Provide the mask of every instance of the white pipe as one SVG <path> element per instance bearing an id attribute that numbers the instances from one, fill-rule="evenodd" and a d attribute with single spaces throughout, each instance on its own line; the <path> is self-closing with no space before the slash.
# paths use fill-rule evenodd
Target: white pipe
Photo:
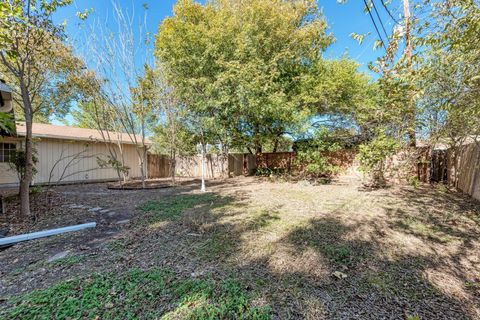
<path id="1" fill-rule="evenodd" d="M 96 227 L 96 222 L 87 223 L 59 228 L 36 232 L 25 234 L 8 237 L 0 238 L 0 246 L 4 245 L 13 244 L 18 242 L 31 240 L 35 239 L 64 233 L 69 232 L 81 230 L 83 229 Z"/>

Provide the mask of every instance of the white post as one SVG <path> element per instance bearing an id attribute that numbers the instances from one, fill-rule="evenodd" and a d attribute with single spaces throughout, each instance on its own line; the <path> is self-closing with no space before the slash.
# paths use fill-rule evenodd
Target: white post
<path id="1" fill-rule="evenodd" d="M 206 191 L 205 184 L 205 170 L 206 172 L 205 163 L 205 146 L 203 142 L 202 142 L 201 146 L 202 150 L 201 149 L 202 159 L 202 171 L 201 188 L 201 192 L 205 192 Z"/>

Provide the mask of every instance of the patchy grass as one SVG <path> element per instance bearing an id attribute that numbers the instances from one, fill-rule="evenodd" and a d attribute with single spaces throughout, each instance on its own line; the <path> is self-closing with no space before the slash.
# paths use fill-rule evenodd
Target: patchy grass
<path id="1" fill-rule="evenodd" d="M 215 231 L 208 237 L 197 246 L 196 252 L 202 259 L 211 260 L 223 259 L 233 253 L 236 247 L 236 240 L 229 231 L 223 228 Z"/>
<path id="2" fill-rule="evenodd" d="M 63 266 L 71 266 L 81 262 L 84 258 L 84 257 L 76 255 L 75 256 L 71 256 L 56 260 L 50 263 L 49 264 L 49 265 L 54 267 Z"/>
<path id="3" fill-rule="evenodd" d="M 327 186 L 243 178 L 211 182 L 210 193 L 194 193 L 188 187 L 127 193 L 120 199 L 116 193 L 105 201 L 118 202 L 119 212 L 137 212 L 136 221 L 105 240 L 106 245 L 91 248 L 87 259 L 69 264 L 67 268 L 45 268 L 49 254 L 40 252 L 42 241 L 25 243 L 22 252 L 15 247 L 0 253 L 2 278 L 0 284 L 10 294 L 17 294 L 30 285 L 47 289 L 16 298 L 16 302 L 8 305 L 4 318 L 32 318 L 33 312 L 50 319 L 57 317 L 116 319 L 121 318 L 207 319 L 214 318 L 343 319 L 480 319 L 480 270 L 478 255 L 480 248 L 480 205 L 458 194 L 420 185 L 365 191 L 350 180 L 335 182 Z M 70 282 L 63 281 L 83 273 L 87 278 Z M 12 262 L 18 257 L 38 252 L 38 256 Z M 87 254 L 79 248 L 71 245 L 72 254 Z M 133 268 L 150 271 L 124 272 Z"/>
<path id="4" fill-rule="evenodd" d="M 169 197 L 161 200 L 149 201 L 139 206 L 140 210 L 148 214 L 147 218 L 141 220 L 149 223 L 153 223 L 168 220 L 175 220 L 186 210 L 201 205 L 207 205 L 212 204 L 219 197 L 213 193 L 203 193 L 201 194 L 188 194 Z"/>
<path id="5" fill-rule="evenodd" d="M 63 319 L 83 318 L 96 319 L 215 319 L 221 318 L 264 319 L 270 319 L 270 310 L 268 306 L 262 306 L 256 307 L 251 305 L 251 297 L 245 290 L 240 283 L 232 278 L 216 281 L 209 279 L 178 279 L 173 272 L 157 269 L 147 271 L 133 270 L 121 275 L 109 273 L 94 275 L 85 279 L 78 279 L 59 283 L 48 289 L 36 291 L 26 295 L 15 298 L 9 307 L 0 314 L 7 319 L 46 319 L 50 318 Z"/>
<path id="6" fill-rule="evenodd" d="M 402 228 L 407 231 L 418 236 L 432 240 L 441 243 L 447 243 L 452 241 L 457 240 L 457 238 L 442 231 L 441 228 L 430 223 L 427 223 L 413 217 L 406 217 L 398 222 L 398 227 Z"/>
<path id="7" fill-rule="evenodd" d="M 341 245 L 329 244 L 331 245 L 324 245 L 322 248 L 326 256 L 332 261 L 338 264 L 349 265 L 351 264 L 352 258 L 352 254 L 351 250 L 348 246 L 339 244 Z"/>
<path id="8" fill-rule="evenodd" d="M 249 229 L 254 230 L 258 230 L 267 227 L 275 222 L 281 220 L 280 216 L 278 211 L 272 210 L 262 209 L 256 214 L 252 212 L 252 214 L 251 212 L 252 218 L 247 227 Z"/>

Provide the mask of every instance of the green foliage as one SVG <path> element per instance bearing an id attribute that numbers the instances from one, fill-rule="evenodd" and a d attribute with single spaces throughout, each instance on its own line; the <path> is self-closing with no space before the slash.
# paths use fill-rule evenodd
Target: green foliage
<path id="1" fill-rule="evenodd" d="M 400 146 L 398 140 L 388 135 L 383 130 L 379 134 L 370 141 L 364 144 L 360 145 L 359 152 L 357 157 L 360 162 L 360 168 L 364 173 L 371 174 L 375 184 L 384 184 L 384 166 L 386 158 L 394 154 Z"/>
<path id="2" fill-rule="evenodd" d="M 22 180 L 25 175 L 26 167 L 27 163 L 25 154 L 25 150 L 21 149 L 15 149 L 10 156 L 9 165 L 17 174 L 19 178 L 19 180 Z M 38 157 L 37 152 L 34 148 L 32 156 L 32 162 L 33 166 L 32 169 L 33 176 L 38 172 L 35 166 L 38 162 Z"/>
<path id="3" fill-rule="evenodd" d="M 174 220 L 182 213 L 186 210 L 197 206 L 210 204 L 210 205 L 218 199 L 218 195 L 211 193 L 204 193 L 200 194 L 190 194 L 171 197 L 158 201 L 148 201 L 138 208 L 148 214 L 147 218 L 147 222 L 150 223 L 167 220 Z"/>
<path id="4" fill-rule="evenodd" d="M 154 153 L 170 155 L 173 148 L 174 148 L 177 155 L 193 155 L 197 154 L 197 147 L 198 139 L 195 134 L 180 122 L 180 121 L 172 119 L 173 120 L 165 124 L 160 124 L 154 128 L 154 133 L 152 150 Z M 176 135 L 174 136 L 175 146 L 172 145 L 172 134 Z"/>
<path id="5" fill-rule="evenodd" d="M 339 150 L 340 148 L 339 144 L 329 141 L 328 137 L 329 133 L 326 128 L 320 128 L 313 133 L 312 138 L 305 140 L 305 142 L 299 145 L 297 153 L 296 162 L 299 167 L 303 167 L 304 172 L 308 177 L 315 178 L 330 178 L 339 172 L 340 168 L 337 166 L 332 164 L 329 159 L 329 155 L 334 152 Z"/>
<path id="6" fill-rule="evenodd" d="M 267 306 L 261 307 L 252 307 L 250 301 L 250 297 L 245 291 L 239 282 L 232 278 L 216 281 L 209 279 L 180 279 L 172 272 L 159 269 L 144 271 L 136 269 L 123 274 L 113 273 L 96 274 L 85 279 L 77 279 L 59 283 L 50 288 L 33 292 L 29 294 L 15 298 L 9 306 L 2 312 L 4 319 L 26 319 L 69 318 L 74 319 L 85 318 L 92 319 L 97 317 L 103 319 L 220 319 L 234 318 L 251 319 L 270 319 L 270 310 Z"/>
<path id="7" fill-rule="evenodd" d="M 322 69 L 325 64 L 321 54 L 332 42 L 333 37 L 327 33 L 327 25 L 314 0 L 297 2 L 274 0 L 227 1 L 223 0 L 210 1 L 205 5 L 186 0 L 177 2 L 173 17 L 163 20 L 156 39 L 156 57 L 165 69 L 167 79 L 181 103 L 187 106 L 190 124 L 208 136 L 212 144 L 216 142 L 228 143 L 231 148 L 261 151 L 264 145 L 273 142 L 289 130 L 297 130 L 320 104 L 324 105 L 333 102 L 313 94 L 322 92 L 319 79 L 327 80 L 328 76 Z"/>
<path id="8" fill-rule="evenodd" d="M 276 175 L 280 175 L 285 173 L 285 169 L 281 168 L 256 168 L 255 174 L 256 176 L 271 177 Z"/>
<path id="9" fill-rule="evenodd" d="M 348 246 L 342 245 L 324 245 L 322 248 L 323 253 L 331 260 L 338 264 L 347 265 L 351 264 L 352 254 L 351 250 Z"/>
<path id="10" fill-rule="evenodd" d="M 98 129 L 114 131 L 114 128 L 112 124 L 108 119 L 111 118 L 105 114 L 109 112 L 106 107 L 99 107 L 98 105 L 99 101 L 94 102 L 92 101 L 87 101 L 81 100 L 77 105 L 70 113 L 72 121 L 72 125 L 79 128 Z"/>
<path id="11" fill-rule="evenodd" d="M 399 147 L 398 141 L 395 139 L 384 134 L 381 134 L 372 140 L 360 146 L 359 153 L 357 157 L 360 163 L 360 170 L 369 175 L 374 186 L 381 186 L 385 185 L 385 162 L 388 157 L 394 154 Z"/>
<path id="12" fill-rule="evenodd" d="M 15 131 L 15 123 L 13 117 L 13 115 L 8 113 L 0 112 L 0 137 L 3 135 L 8 136 L 13 135 Z"/>
<path id="13" fill-rule="evenodd" d="M 96 159 L 97 163 L 100 168 L 112 168 L 118 172 L 120 174 L 128 175 L 128 173 L 130 169 L 130 167 L 123 165 L 122 162 L 111 156 L 107 156 L 107 159 L 102 159 L 104 158 L 98 157 Z"/>
<path id="14" fill-rule="evenodd" d="M 408 183 L 415 188 L 418 188 L 420 185 L 420 181 L 418 177 L 416 176 L 410 176 L 412 177 L 408 177 L 407 180 Z"/>
<path id="15" fill-rule="evenodd" d="M 30 194 L 39 194 L 43 191 L 43 187 L 39 185 L 35 185 L 30 188 Z"/>
<path id="16" fill-rule="evenodd" d="M 234 254 L 238 244 L 238 239 L 232 234 L 230 230 L 220 228 L 212 233 L 210 237 L 201 242 L 200 247 L 196 250 L 200 257 L 206 260 L 215 261 L 222 260 L 231 255 Z"/>
<path id="17" fill-rule="evenodd" d="M 478 35 L 478 31 L 480 27 L 480 9 L 477 2 L 473 1 L 454 0 L 447 3 L 441 2 L 430 2 L 432 9 L 429 17 L 435 24 L 424 22 L 419 27 L 430 30 L 425 36 L 419 38 L 419 42 L 428 48 L 420 55 L 419 86 L 423 88 L 420 104 L 422 115 L 422 127 L 428 130 L 433 139 L 439 138 L 447 142 L 453 147 L 457 147 L 463 144 L 467 138 L 480 138 L 480 98 L 480 62 L 478 58 L 480 54 L 480 41 Z"/>

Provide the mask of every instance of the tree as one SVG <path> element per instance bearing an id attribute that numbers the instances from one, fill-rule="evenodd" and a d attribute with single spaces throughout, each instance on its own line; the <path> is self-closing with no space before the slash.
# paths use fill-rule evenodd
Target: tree
<path id="1" fill-rule="evenodd" d="M 125 171 L 123 148 L 120 137 L 126 133 L 134 146 L 135 144 L 141 174 L 142 186 L 145 187 L 146 174 L 147 138 L 151 123 L 155 121 L 155 114 L 157 107 L 145 89 L 145 85 L 141 83 L 150 71 L 149 57 L 145 51 L 143 55 L 139 54 L 136 47 L 148 45 L 148 34 L 143 34 L 145 19 L 139 25 L 140 34 L 134 32 L 136 23 L 135 16 L 123 10 L 121 5 L 116 1 L 112 1 L 113 13 L 113 24 L 109 21 L 92 21 L 86 29 L 90 33 L 84 37 L 88 40 L 86 47 L 89 56 L 84 58 L 89 60 L 95 75 L 94 87 L 98 91 L 93 95 L 94 99 L 87 98 L 75 115 L 77 119 L 84 125 L 94 125 L 101 132 L 106 144 L 111 151 L 111 157 L 105 165 L 112 164 L 116 165 L 125 182 L 129 173 Z M 116 144 L 116 148 L 111 147 Z M 112 138 L 112 134 L 116 136 Z"/>
<path id="2" fill-rule="evenodd" d="M 421 103 L 423 129 L 434 145 L 438 141 L 445 143 L 449 146 L 453 156 L 453 186 L 457 184 L 458 164 L 457 158 L 461 146 L 467 143 L 475 143 L 480 146 L 480 75 L 480 42 L 478 34 L 480 27 L 480 9 L 476 1 L 454 0 L 446 3 L 432 1 L 428 2 L 431 8 L 428 21 L 423 22 L 419 27 L 429 31 L 417 40 L 426 48 L 421 55 L 422 66 L 421 71 L 422 77 L 419 81 L 419 86 L 423 88 Z"/>
<path id="3" fill-rule="evenodd" d="M 61 102 L 69 101 L 64 94 L 58 94 L 62 89 L 69 88 L 66 84 L 70 75 L 82 69 L 82 62 L 72 54 L 71 50 L 62 43 L 64 36 L 64 27 L 53 22 L 52 15 L 59 8 L 70 4 L 72 0 L 54 1 L 18 0 L 9 0 L 0 2 L 0 59 L 12 86 L 18 91 L 21 98 L 21 107 L 26 125 L 26 133 L 24 146 L 25 170 L 20 181 L 21 215 L 30 215 L 29 188 L 34 174 L 32 130 L 32 123 L 36 114 L 48 110 L 47 114 L 51 114 L 57 111 L 56 106 L 65 105 Z"/>
<path id="4" fill-rule="evenodd" d="M 167 79 L 197 123 L 201 137 L 209 137 L 211 143 L 240 148 L 245 147 L 254 152 L 262 152 L 262 145 L 271 140 L 280 139 L 288 130 L 310 115 L 310 106 L 302 101 L 299 94 L 315 70 L 312 66 L 322 60 L 321 53 L 332 41 L 332 37 L 326 33 L 326 24 L 314 1 L 297 1 L 261 0 L 233 1 L 219 0 L 210 2 L 203 6 L 188 0 L 182 0 L 174 7 L 174 16 L 165 20 L 159 28 L 156 41 L 156 58 L 165 65 Z"/>

